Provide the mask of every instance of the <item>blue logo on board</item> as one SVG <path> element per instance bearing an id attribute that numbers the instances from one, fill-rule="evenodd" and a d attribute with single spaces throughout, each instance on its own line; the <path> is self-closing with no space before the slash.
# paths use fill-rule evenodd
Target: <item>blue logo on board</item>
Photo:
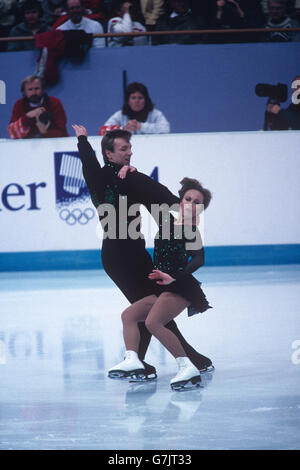
<path id="1" fill-rule="evenodd" d="M 79 157 L 79 153 L 74 151 L 68 152 L 54 152 L 55 176 L 55 183 L 56 205 L 59 210 L 59 215 L 60 219 L 69 225 L 76 225 L 74 224 L 86 225 L 95 215 L 95 211 L 93 208 L 89 207 L 83 209 L 81 204 L 90 202 L 90 195 L 82 173 L 82 165 Z"/>

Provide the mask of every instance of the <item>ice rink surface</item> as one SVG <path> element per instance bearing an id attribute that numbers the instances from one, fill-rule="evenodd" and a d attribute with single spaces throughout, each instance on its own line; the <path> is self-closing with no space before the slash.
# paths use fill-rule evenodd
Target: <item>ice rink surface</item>
<path id="1" fill-rule="evenodd" d="M 216 369 L 212 374 L 207 373 L 202 376 L 202 388 L 187 392 L 171 392 L 168 381 L 177 371 L 175 360 L 153 338 L 146 360 L 157 367 L 158 381 L 145 384 L 134 384 L 107 378 L 107 369 L 121 360 L 124 350 L 120 314 L 128 304 L 126 300 L 103 271 L 36 272 L 30 273 L 0 273 L 0 449 L 30 450 L 137 449 L 210 449 L 300 449 L 300 265 L 284 266 L 208 267 L 198 271 L 198 278 L 213 309 L 189 319 L 185 311 L 177 320 L 179 327 L 193 346 L 212 359 Z"/>

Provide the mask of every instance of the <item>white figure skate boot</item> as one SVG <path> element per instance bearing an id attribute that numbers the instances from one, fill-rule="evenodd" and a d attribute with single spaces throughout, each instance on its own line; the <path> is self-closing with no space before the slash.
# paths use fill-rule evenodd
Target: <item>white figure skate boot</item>
<path id="1" fill-rule="evenodd" d="M 139 360 L 138 355 L 135 351 L 129 351 L 131 350 L 125 352 L 124 361 L 109 369 L 108 373 L 108 377 L 113 378 L 136 378 L 140 376 L 145 376 L 145 368 L 142 362 Z"/>
<path id="2" fill-rule="evenodd" d="M 188 390 L 196 388 L 200 386 L 201 380 L 200 374 L 198 369 L 191 362 L 188 357 L 178 357 L 176 359 L 179 369 L 177 375 L 170 381 L 170 385 L 173 390 L 181 391 L 182 390 Z"/>

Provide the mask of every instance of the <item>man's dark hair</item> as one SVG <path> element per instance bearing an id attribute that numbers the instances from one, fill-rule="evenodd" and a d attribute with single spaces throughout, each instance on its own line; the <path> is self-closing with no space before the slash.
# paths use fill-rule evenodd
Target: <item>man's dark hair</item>
<path id="1" fill-rule="evenodd" d="M 64 0 L 63 5 L 63 7 L 67 12 L 68 8 L 68 0 Z M 79 3 L 81 8 L 84 10 L 84 8 L 82 4 L 82 0 L 78 0 Z"/>
<path id="2" fill-rule="evenodd" d="M 189 190 L 196 190 L 202 193 L 204 199 L 203 202 L 204 208 L 205 210 L 208 206 L 212 197 L 212 195 L 210 191 L 202 186 L 202 184 L 197 180 L 186 177 L 179 183 L 183 186 L 182 187 L 178 192 L 179 193 L 180 201 L 183 199 L 185 193 Z"/>
<path id="3" fill-rule="evenodd" d="M 145 20 L 143 15 L 139 4 L 141 2 L 131 1 L 130 14 L 133 21 L 137 21 L 143 24 L 145 23 Z M 121 9 L 122 5 L 123 4 L 129 0 L 113 0 L 111 6 L 111 10 L 113 15 L 118 15 Z"/>
<path id="4" fill-rule="evenodd" d="M 122 109 L 122 113 L 125 115 L 129 116 L 131 118 L 133 112 L 128 104 L 129 99 L 130 95 L 136 92 L 140 93 L 144 96 L 145 100 L 145 106 L 142 112 L 146 114 L 146 116 L 147 116 L 149 112 L 153 110 L 154 106 L 151 99 L 150 98 L 147 87 L 143 84 L 138 82 L 134 82 L 130 84 L 129 84 L 126 90 L 125 97 L 125 101 Z"/>
<path id="5" fill-rule="evenodd" d="M 101 146 L 103 158 L 105 163 L 109 162 L 108 158 L 106 154 L 106 150 L 108 150 L 112 152 L 114 151 L 114 143 L 115 139 L 120 138 L 121 138 L 129 142 L 132 135 L 131 132 L 121 129 L 114 129 L 116 130 L 109 131 L 104 135 L 101 142 Z"/>
<path id="6" fill-rule="evenodd" d="M 120 11 L 122 4 L 125 3 L 126 0 L 112 0 L 111 4 L 112 2 L 111 8 L 113 12 L 113 13 L 117 14 L 118 11 Z"/>
<path id="7" fill-rule="evenodd" d="M 44 12 L 41 4 L 40 1 L 36 0 L 26 0 L 21 4 L 20 9 L 21 16 L 24 17 L 26 11 L 32 10 L 36 9 L 39 13 L 39 17 L 41 18 L 42 17 Z"/>

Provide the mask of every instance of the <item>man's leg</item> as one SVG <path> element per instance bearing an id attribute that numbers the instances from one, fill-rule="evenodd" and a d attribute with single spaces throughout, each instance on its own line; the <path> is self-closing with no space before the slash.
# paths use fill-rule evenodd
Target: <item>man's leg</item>
<path id="1" fill-rule="evenodd" d="M 179 340 L 187 356 L 198 370 L 205 370 L 212 365 L 212 361 L 207 357 L 201 354 L 194 349 L 185 339 L 179 330 L 174 320 L 173 320 L 164 326 L 174 333 Z"/>
<path id="2" fill-rule="evenodd" d="M 153 268 L 150 255 L 145 257 L 143 252 L 136 253 L 128 252 L 128 250 L 123 250 L 122 255 L 115 250 L 112 254 L 112 249 L 111 252 L 106 254 L 102 252 L 102 259 L 104 268 L 106 272 L 125 296 L 131 304 L 153 293 L 153 281 L 148 280 L 148 274 Z M 185 339 L 179 330 L 174 320 L 172 320 L 164 326 L 174 333 L 181 343 L 187 355 L 191 361 L 199 370 L 203 370 L 212 365 L 211 360 L 196 351 Z M 138 356 L 141 361 L 144 360 L 152 335 L 147 329 L 143 321 L 138 324 L 140 332 L 140 343 L 138 352 Z"/>

